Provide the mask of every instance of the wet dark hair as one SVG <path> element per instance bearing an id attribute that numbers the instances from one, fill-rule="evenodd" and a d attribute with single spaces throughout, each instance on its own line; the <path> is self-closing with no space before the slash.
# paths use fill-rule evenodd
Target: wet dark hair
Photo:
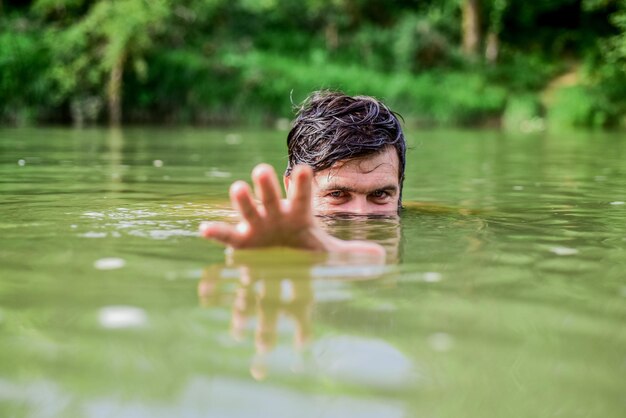
<path id="1" fill-rule="evenodd" d="M 285 175 L 288 177 L 296 164 L 307 164 L 316 172 L 329 168 L 335 163 L 369 156 L 381 152 L 388 146 L 393 146 L 399 158 L 399 183 L 401 189 L 404 177 L 406 146 L 404 135 L 399 121 L 400 115 L 392 111 L 377 99 L 367 96 L 350 96 L 334 91 L 316 91 L 306 98 L 298 109 L 296 118 L 287 139 L 288 153 L 288 163 Z"/>

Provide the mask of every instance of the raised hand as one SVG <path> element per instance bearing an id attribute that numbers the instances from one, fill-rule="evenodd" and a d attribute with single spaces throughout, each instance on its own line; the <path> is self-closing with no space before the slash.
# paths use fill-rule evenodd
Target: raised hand
<path id="1" fill-rule="evenodd" d="M 270 165 L 260 164 L 252 171 L 252 179 L 255 189 L 254 193 L 260 202 L 256 204 L 252 191 L 246 182 L 240 181 L 234 182 L 230 189 L 230 195 L 232 206 L 240 215 L 241 220 L 236 226 L 221 222 L 203 222 L 200 226 L 201 235 L 206 238 L 218 241 L 235 249 L 270 247 L 280 246 L 318 251 L 360 254 L 384 259 L 385 251 L 379 244 L 365 241 L 344 241 L 333 237 L 319 227 L 313 214 L 311 184 L 313 180 L 313 173 L 310 167 L 301 165 L 294 168 L 291 174 L 288 198 L 283 200 L 278 179 L 274 170 Z"/>

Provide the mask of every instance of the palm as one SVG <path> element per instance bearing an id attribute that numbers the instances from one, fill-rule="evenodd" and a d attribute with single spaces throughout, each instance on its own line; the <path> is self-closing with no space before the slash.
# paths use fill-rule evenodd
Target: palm
<path id="1" fill-rule="evenodd" d="M 320 251 L 364 253 L 377 256 L 384 255 L 384 250 L 378 244 L 356 241 L 343 241 L 329 235 L 318 226 L 312 213 L 311 200 L 311 184 L 313 176 L 312 170 L 306 166 L 298 166 L 292 171 L 290 192 L 288 199 L 282 199 L 280 186 L 274 170 L 270 165 L 262 164 L 255 168 L 252 175 L 256 195 L 260 202 L 260 206 L 255 202 L 252 192 L 245 182 L 238 181 L 231 186 L 230 195 L 233 207 L 240 213 L 241 222 L 235 226 L 222 223 L 204 223 L 201 227 L 201 232 L 204 237 L 216 240 L 236 249 L 280 246 Z"/>

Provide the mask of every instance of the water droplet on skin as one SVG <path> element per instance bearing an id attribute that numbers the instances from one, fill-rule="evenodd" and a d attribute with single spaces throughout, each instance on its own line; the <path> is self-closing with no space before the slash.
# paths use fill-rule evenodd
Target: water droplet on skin
<path id="1" fill-rule="evenodd" d="M 144 310 L 140 308 L 129 306 L 107 306 L 99 310 L 98 319 L 101 326 L 105 328 L 114 329 L 137 327 L 144 326 L 147 322 L 147 316 Z"/>
<path id="2" fill-rule="evenodd" d="M 155 167 L 159 168 L 163 166 L 163 161 L 161 160 L 154 160 L 153 163 L 154 167 Z"/>
<path id="3" fill-rule="evenodd" d="M 17 163 L 18 163 L 19 166 L 24 166 L 26 163 L 27 162 L 23 159 L 19 159 Z"/>
<path id="4" fill-rule="evenodd" d="M 565 256 L 578 254 L 579 251 L 577 249 L 566 247 L 552 247 L 551 249 L 550 247 L 550 252 L 560 256 Z"/>
<path id="5" fill-rule="evenodd" d="M 110 257 L 112 258 L 103 258 L 99 259 L 94 262 L 94 267 L 99 270 L 112 270 L 121 268 L 125 266 L 125 259 Z"/>

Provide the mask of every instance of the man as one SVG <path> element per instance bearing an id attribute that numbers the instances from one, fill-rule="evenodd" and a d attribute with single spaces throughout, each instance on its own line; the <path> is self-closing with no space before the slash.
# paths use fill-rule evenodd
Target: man
<path id="1" fill-rule="evenodd" d="M 404 175 L 406 144 L 397 115 L 376 99 L 365 96 L 351 97 L 338 92 L 322 91 L 314 93 L 303 102 L 287 140 L 289 161 L 283 180 L 288 198 L 283 199 L 278 179 L 272 167 L 266 164 L 258 165 L 251 173 L 258 205 L 249 186 L 243 181 L 234 182 L 230 189 L 231 202 L 242 218 L 237 226 L 216 222 L 205 222 L 199 227 L 203 236 L 223 243 L 235 249 L 277 246 L 293 247 L 318 251 L 358 253 L 375 256 L 384 255 L 384 250 L 379 244 L 363 241 L 344 241 L 330 235 L 319 226 L 315 216 L 339 214 L 368 215 L 397 215 L 401 205 L 401 194 Z"/>

